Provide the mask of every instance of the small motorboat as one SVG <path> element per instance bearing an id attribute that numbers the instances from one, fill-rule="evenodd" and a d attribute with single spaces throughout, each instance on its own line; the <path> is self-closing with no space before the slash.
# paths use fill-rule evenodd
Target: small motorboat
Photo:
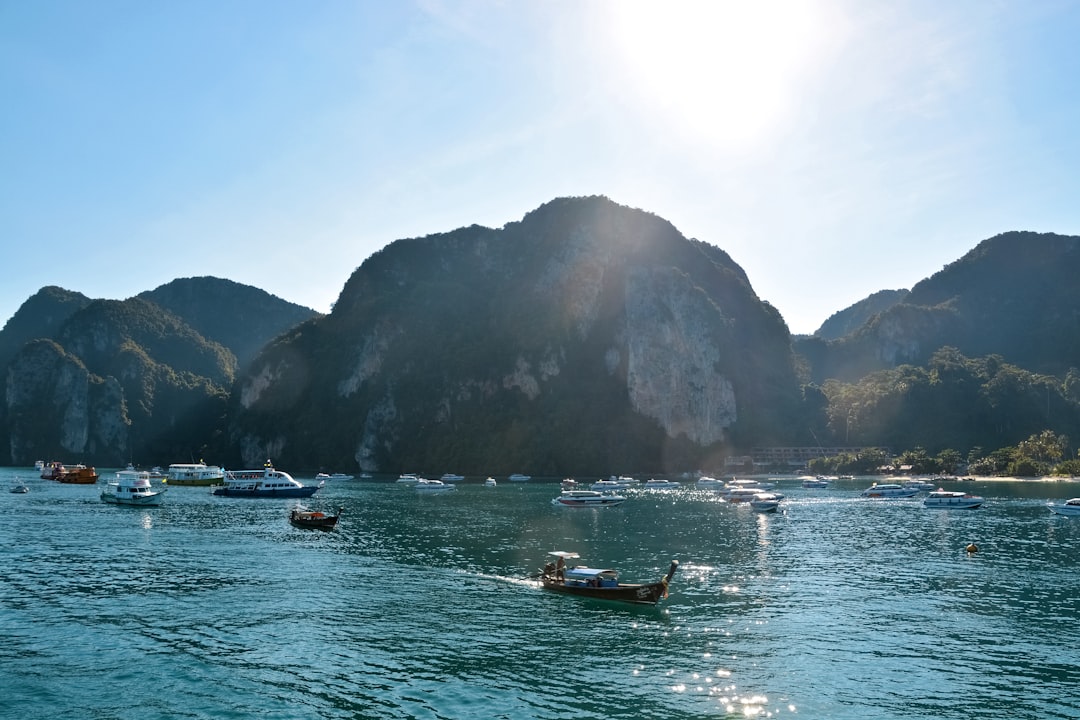
<path id="1" fill-rule="evenodd" d="M 28 493 L 29 491 L 29 486 L 24 483 L 21 479 L 16 476 L 13 480 L 8 492 L 17 494 Z"/>
<path id="2" fill-rule="evenodd" d="M 619 492 L 630 489 L 630 483 L 617 479 L 612 478 L 607 480 L 599 480 L 591 484 L 590 489 L 594 491 L 605 492 Z"/>
<path id="3" fill-rule="evenodd" d="M 497 487 L 497 481 L 492 477 L 487 477 L 484 483 L 484 487 Z"/>
<path id="4" fill-rule="evenodd" d="M 568 490 L 581 489 L 581 483 L 572 478 L 564 478 L 560 484 L 562 490 Z"/>
<path id="5" fill-rule="evenodd" d="M 463 475 L 460 475 L 448 472 L 444 474 L 440 478 L 442 482 L 447 483 L 452 483 L 459 482 L 465 479 Z"/>
<path id="6" fill-rule="evenodd" d="M 707 489 L 714 490 L 723 489 L 726 483 L 722 480 L 711 476 L 701 476 L 696 483 L 696 487 L 703 489 Z"/>
<path id="7" fill-rule="evenodd" d="M 329 480 L 350 480 L 354 479 L 354 476 L 343 473 L 335 473 L 331 474 L 323 473 L 317 473 L 315 477 L 316 480 L 324 481 Z"/>
<path id="8" fill-rule="evenodd" d="M 915 478 L 905 481 L 902 485 L 902 487 L 919 491 L 930 491 L 934 490 L 936 486 L 934 482 L 924 479 Z"/>
<path id="9" fill-rule="evenodd" d="M 594 508 L 615 506 L 625 502 L 626 498 L 622 496 L 593 490 L 563 490 L 560 495 L 551 501 L 552 505 L 563 507 L 586 508 Z"/>
<path id="10" fill-rule="evenodd" d="M 802 487 L 810 489 L 815 489 L 828 488 L 830 484 L 829 479 L 823 476 L 818 476 L 814 477 L 807 477 L 802 479 Z"/>
<path id="11" fill-rule="evenodd" d="M 116 480 L 108 482 L 100 495 L 102 502 L 125 505 L 142 506 L 155 506 L 160 505 L 166 492 L 165 488 L 155 490 L 151 485 L 149 473 L 145 471 L 129 470 L 124 470 L 116 472 Z"/>
<path id="12" fill-rule="evenodd" d="M 437 494 L 456 490 L 456 486 L 449 483 L 445 483 L 440 480 L 420 478 L 414 485 L 415 490 L 419 493 Z"/>
<path id="13" fill-rule="evenodd" d="M 678 560 L 673 560 L 666 575 L 657 582 L 644 584 L 634 584 L 620 582 L 617 571 L 610 569 L 589 568 L 584 566 L 566 567 L 566 560 L 579 558 L 578 553 L 561 551 L 547 553 L 556 559 L 547 563 L 539 575 L 544 588 L 557 592 L 592 598 L 640 604 L 655 604 L 668 595 L 668 586 L 679 565 Z"/>
<path id="14" fill-rule="evenodd" d="M 1053 513 L 1066 516 L 1080 516 L 1080 498 L 1068 499 L 1065 503 L 1057 504 L 1050 503 L 1048 506 Z"/>
<path id="15" fill-rule="evenodd" d="M 783 496 L 772 492 L 759 492 L 752 496 L 749 501 L 750 506 L 757 512 L 776 512 Z"/>
<path id="16" fill-rule="evenodd" d="M 984 501 L 982 497 L 959 491 L 948 491 L 940 488 L 930 492 L 923 502 L 924 507 L 940 509 L 974 509 L 980 507 Z"/>
<path id="17" fill-rule="evenodd" d="M 681 486 L 679 482 L 662 479 L 651 479 L 642 486 L 644 489 L 655 490 L 670 490 L 677 489 Z"/>
<path id="18" fill-rule="evenodd" d="M 396 483 L 400 484 L 413 485 L 419 482 L 420 479 L 418 475 L 413 473 L 406 473 L 400 475 L 396 482 Z"/>
<path id="19" fill-rule="evenodd" d="M 527 482 L 531 480 L 531 476 L 518 473 L 514 473 L 516 474 L 512 474 L 507 478 L 512 482 Z"/>
<path id="20" fill-rule="evenodd" d="M 332 530 L 337 524 L 343 512 L 343 507 L 337 507 L 337 515 L 329 515 L 324 512 L 301 509 L 294 509 L 290 512 L 289 519 L 290 523 L 298 528 L 328 530 Z"/>
<path id="21" fill-rule="evenodd" d="M 885 483 L 880 484 L 875 482 L 872 486 L 862 491 L 861 496 L 871 498 L 905 498 L 912 497 L 918 493 L 920 489 L 914 488 L 907 488 L 899 484 Z"/>

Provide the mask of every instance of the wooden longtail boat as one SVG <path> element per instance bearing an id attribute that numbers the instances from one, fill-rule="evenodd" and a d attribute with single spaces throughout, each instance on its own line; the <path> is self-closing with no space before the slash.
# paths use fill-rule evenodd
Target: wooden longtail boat
<path id="1" fill-rule="evenodd" d="M 332 530 L 336 525 L 344 509 L 340 506 L 337 510 L 337 515 L 328 515 L 322 512 L 297 509 L 292 510 L 289 517 L 289 521 L 296 527 L 326 530 Z"/>
<path id="2" fill-rule="evenodd" d="M 580 558 L 576 552 L 554 551 L 548 554 L 556 558 L 556 562 L 548 562 L 539 576 L 544 588 L 557 592 L 593 598 L 641 604 L 654 604 L 667 597 L 669 584 L 680 563 L 673 559 L 666 575 L 658 582 L 641 584 L 620 582 L 616 570 L 592 568 L 582 566 L 567 567 L 564 560 Z"/>

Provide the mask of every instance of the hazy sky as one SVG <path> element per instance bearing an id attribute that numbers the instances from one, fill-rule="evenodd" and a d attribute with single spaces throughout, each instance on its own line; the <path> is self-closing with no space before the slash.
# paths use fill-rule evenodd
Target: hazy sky
<path id="1" fill-rule="evenodd" d="M 611 0 L 175 0 L 0 0 L 0 239 L 5 272 L 0 287 L 0 324 L 42 286 L 57 285 L 96 298 L 125 298 L 180 277 L 210 275 L 236 280 L 325 313 L 354 269 L 391 241 L 471 225 L 502 226 L 555 197 L 599 194 L 667 218 L 684 234 L 721 247 L 745 269 L 758 295 L 778 308 L 793 332 L 812 332 L 831 314 L 879 289 L 908 288 L 995 234 L 1016 229 L 1080 235 L 1080 2 L 1029 0 L 820 0 L 701 2 Z"/>

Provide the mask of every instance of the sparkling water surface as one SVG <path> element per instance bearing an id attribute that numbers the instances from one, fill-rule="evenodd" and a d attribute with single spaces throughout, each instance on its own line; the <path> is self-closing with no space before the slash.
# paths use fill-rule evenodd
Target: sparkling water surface
<path id="1" fill-rule="evenodd" d="M 1052 515 L 1045 503 L 1080 496 L 1080 482 L 964 481 L 946 487 L 978 492 L 988 500 L 979 510 L 927 510 L 915 499 L 869 500 L 858 497 L 870 478 L 838 482 L 828 489 L 803 489 L 795 478 L 781 479 L 782 513 L 759 514 L 688 485 L 676 491 L 632 490 L 621 507 L 587 510 L 551 507 L 556 482 L 463 484 L 453 493 L 428 497 L 390 481 L 331 481 L 310 501 L 218 498 L 202 487 L 172 487 L 160 508 L 131 508 L 100 503 L 98 487 L 40 481 L 30 468 L 0 469 L 0 623 L 4 718 L 715 718 L 1080 718 L 1080 519 Z M 673 558 L 681 561 L 667 600 L 654 609 L 545 593 L 531 578 L 552 549 L 575 550 L 590 565 L 616 567 L 627 581 L 659 580 Z M 287 521 L 288 510 L 301 505 L 345 514 L 334 532 L 295 529 Z M 31 485 L 28 495 L 5 492 L 16 474 Z"/>

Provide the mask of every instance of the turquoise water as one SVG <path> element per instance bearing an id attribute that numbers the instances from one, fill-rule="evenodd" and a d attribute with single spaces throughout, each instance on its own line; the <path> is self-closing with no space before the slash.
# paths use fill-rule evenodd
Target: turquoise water
<path id="1" fill-rule="evenodd" d="M 956 482 L 987 497 L 987 505 L 976 511 L 928 511 L 916 500 L 863 500 L 857 494 L 870 480 L 843 481 L 826 490 L 803 490 L 794 479 L 780 481 L 788 499 L 779 515 L 762 515 L 696 490 L 637 492 L 621 507 L 598 510 L 553 508 L 556 483 L 502 483 L 493 489 L 470 483 L 445 496 L 423 496 L 390 482 L 334 481 L 305 505 L 346 512 L 334 533 L 291 528 L 285 517 L 301 501 L 216 498 L 204 488 L 172 488 L 161 508 L 130 508 L 102 504 L 96 488 L 39 481 L 29 469 L 0 469 L 0 617 L 3 718 L 724 718 L 1080 718 L 1080 519 L 1051 515 L 1045 502 L 1080 495 L 1080 483 Z M 548 594 L 528 580 L 550 549 L 577 550 L 588 564 L 617 567 L 627 581 L 659 579 L 673 558 L 682 561 L 668 600 L 654 609 Z M 14 474 L 31 479 L 26 496 L 5 492 Z"/>

